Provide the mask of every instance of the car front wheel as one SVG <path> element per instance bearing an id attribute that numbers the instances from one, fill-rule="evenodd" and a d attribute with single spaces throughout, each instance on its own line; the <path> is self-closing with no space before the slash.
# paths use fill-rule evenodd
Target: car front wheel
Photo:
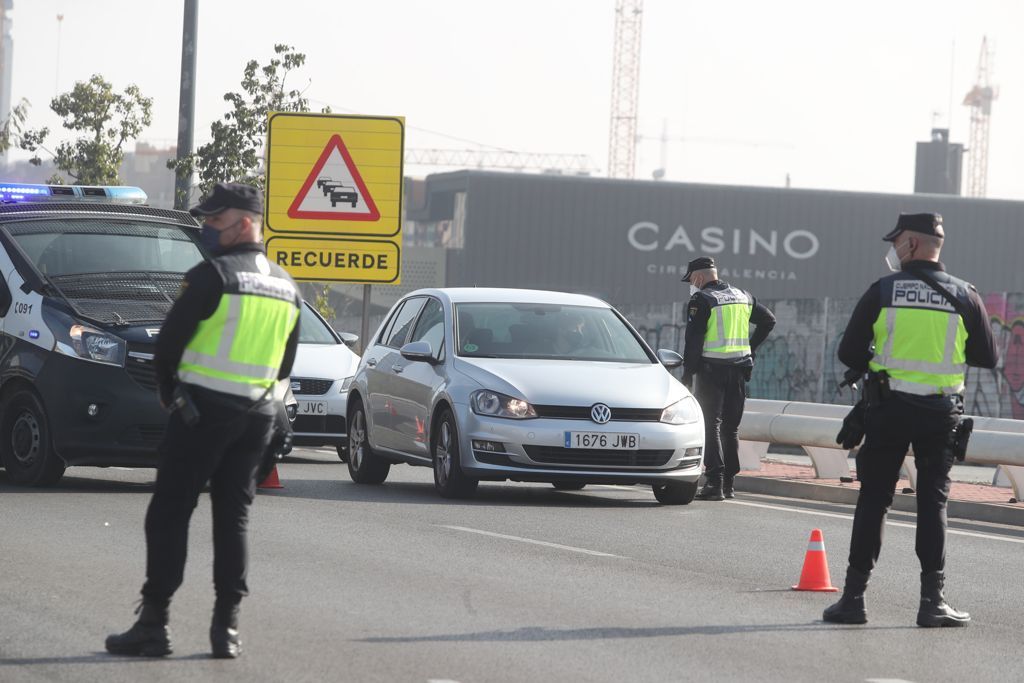
<path id="1" fill-rule="evenodd" d="M 357 484 L 380 484 L 384 482 L 388 475 L 391 464 L 379 457 L 371 448 L 368 439 L 368 430 L 365 412 L 361 403 L 357 402 L 349 414 L 349 422 L 351 426 L 349 436 L 349 452 L 347 464 L 351 479 Z"/>
<path id="2" fill-rule="evenodd" d="M 52 486 L 63 476 L 66 466 L 53 449 L 47 418 L 41 401 L 35 393 L 25 388 L 15 392 L 6 403 L 0 423 L 0 456 L 13 483 L 30 486 Z"/>
<path id="3" fill-rule="evenodd" d="M 654 484 L 652 488 L 655 497 L 658 502 L 664 505 L 685 505 L 690 503 L 694 498 L 697 491 L 698 485 L 696 481 L 692 482 L 671 482 Z"/>
<path id="4" fill-rule="evenodd" d="M 478 485 L 478 480 L 466 475 L 461 466 L 458 433 L 455 418 L 450 409 L 446 408 L 440 414 L 437 425 L 433 432 L 432 445 L 433 465 L 435 488 L 444 498 L 468 498 L 474 494 Z"/>

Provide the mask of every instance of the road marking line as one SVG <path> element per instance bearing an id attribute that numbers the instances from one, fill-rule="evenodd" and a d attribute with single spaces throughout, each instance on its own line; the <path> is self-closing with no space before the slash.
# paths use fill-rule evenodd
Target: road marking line
<path id="1" fill-rule="evenodd" d="M 853 520 L 853 515 L 795 508 L 746 501 L 730 500 L 729 504 L 785 511 L 797 513 L 849 520 Z M 1015 543 L 1024 544 L 1024 539 L 955 529 L 947 529 L 947 533 L 951 534 Z M 916 529 L 916 524 L 887 520 L 886 524 L 888 525 L 912 529 Z"/>
<path id="2" fill-rule="evenodd" d="M 595 556 L 604 557 L 611 557 L 623 559 L 623 556 L 566 545 L 498 533 L 459 526 L 447 525 L 436 525 L 444 528 L 478 534 L 498 538 L 564 550 Z"/>
<path id="3" fill-rule="evenodd" d="M 883 678 L 869 678 L 865 679 L 865 683 L 912 683 L 914 682 L 903 679 Z"/>

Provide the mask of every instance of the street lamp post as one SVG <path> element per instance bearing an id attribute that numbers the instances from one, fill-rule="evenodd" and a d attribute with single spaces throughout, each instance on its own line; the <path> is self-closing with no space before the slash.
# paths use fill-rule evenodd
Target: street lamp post
<path id="1" fill-rule="evenodd" d="M 179 104 L 179 116 L 177 146 L 177 157 L 179 161 L 189 156 L 192 152 L 194 129 L 196 58 L 197 46 L 198 0 L 184 0 L 184 13 Z M 189 203 L 192 177 L 192 173 L 184 174 L 179 169 L 176 173 L 174 206 L 178 209 L 186 209 Z"/>

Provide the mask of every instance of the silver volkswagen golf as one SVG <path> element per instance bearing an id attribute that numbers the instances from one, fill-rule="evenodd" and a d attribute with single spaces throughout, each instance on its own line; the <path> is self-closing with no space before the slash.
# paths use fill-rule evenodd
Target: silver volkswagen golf
<path id="1" fill-rule="evenodd" d="M 689 391 L 667 371 L 683 360 L 673 350 L 653 352 L 627 321 L 607 303 L 588 296 L 519 289 L 452 288 L 419 290 L 398 301 L 368 344 L 348 391 L 348 419 L 350 443 L 349 472 L 356 484 L 382 484 L 392 464 L 403 463 L 432 467 L 436 489 L 443 497 L 471 497 L 480 481 L 547 482 L 562 490 L 578 490 L 591 483 L 651 485 L 656 499 L 663 504 L 687 504 L 694 498 L 701 469 L 704 432 L 701 410 Z"/>

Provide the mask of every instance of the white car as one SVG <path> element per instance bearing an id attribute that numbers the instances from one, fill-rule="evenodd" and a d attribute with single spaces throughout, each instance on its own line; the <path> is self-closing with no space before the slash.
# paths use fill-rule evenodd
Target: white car
<path id="1" fill-rule="evenodd" d="M 291 389 L 297 401 L 297 414 L 293 423 L 294 446 L 334 446 L 343 462 L 346 458 L 348 438 L 346 423 L 348 381 L 354 374 L 360 359 L 349 347 L 358 341 L 358 336 L 347 333 L 337 333 L 308 303 L 304 301 L 301 314 L 299 344 L 291 376 Z"/>
<path id="2" fill-rule="evenodd" d="M 480 481 L 547 482 L 562 490 L 578 490 L 591 483 L 650 485 L 658 502 L 671 505 L 688 504 L 695 496 L 702 463 L 704 431 L 702 411 L 688 390 L 668 372 L 683 360 L 671 350 L 654 351 L 619 313 L 603 301 L 587 296 L 535 290 L 456 288 L 417 290 L 398 302 L 375 336 L 369 340 L 349 392 L 350 445 L 349 472 L 356 484 L 382 484 L 394 463 L 433 467 L 436 490 L 444 497 L 471 497 Z"/>

